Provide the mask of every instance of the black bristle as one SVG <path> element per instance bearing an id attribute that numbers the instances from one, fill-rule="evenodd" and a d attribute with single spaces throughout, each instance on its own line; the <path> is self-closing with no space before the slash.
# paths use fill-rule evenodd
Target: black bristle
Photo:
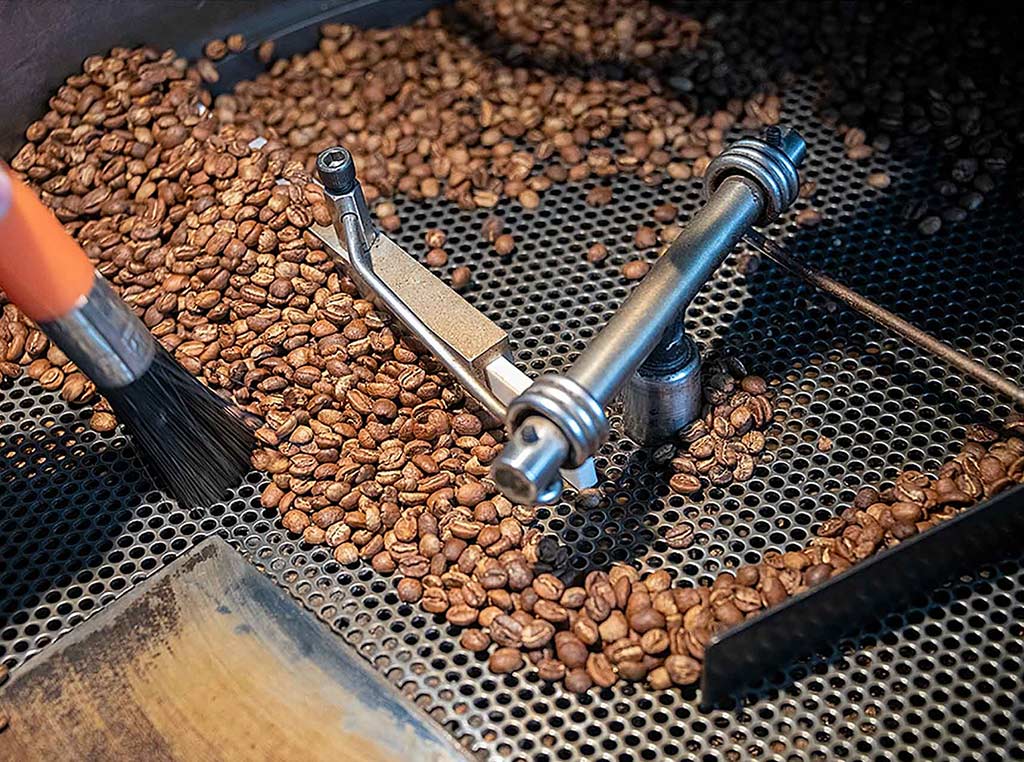
<path id="1" fill-rule="evenodd" d="M 219 396 L 185 371 L 166 350 L 158 345 L 154 360 L 145 374 L 127 386 L 102 390 L 120 423 L 124 425 L 162 487 L 185 508 L 193 511 L 224 498 L 230 488 L 237 485 L 251 468 L 250 457 L 255 444 L 255 435 L 244 419 L 246 414 Z"/>

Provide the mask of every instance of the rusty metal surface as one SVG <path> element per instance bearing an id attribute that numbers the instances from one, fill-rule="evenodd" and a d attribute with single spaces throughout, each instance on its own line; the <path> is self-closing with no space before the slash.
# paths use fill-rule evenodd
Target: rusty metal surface
<path id="1" fill-rule="evenodd" d="M 456 762 L 465 758 L 448 736 L 415 707 L 411 707 L 361 658 L 225 542 L 215 537 L 204 541 L 61 640 L 13 676 L 0 694 L 0 705 L 10 721 L 0 736 L 0 757 L 7 759 L 316 759 L 358 762 L 400 762 L 413 759 L 434 762 Z"/>

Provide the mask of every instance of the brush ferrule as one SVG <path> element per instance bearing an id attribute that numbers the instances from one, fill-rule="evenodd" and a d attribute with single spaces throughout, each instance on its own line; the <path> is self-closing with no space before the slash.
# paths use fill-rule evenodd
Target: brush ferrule
<path id="1" fill-rule="evenodd" d="M 70 312 L 60 318 L 42 323 L 40 327 L 49 338 L 102 390 L 122 387 L 134 382 L 149 369 L 155 355 L 155 341 L 145 326 L 113 291 L 104 279 L 97 274 L 91 289 Z"/>

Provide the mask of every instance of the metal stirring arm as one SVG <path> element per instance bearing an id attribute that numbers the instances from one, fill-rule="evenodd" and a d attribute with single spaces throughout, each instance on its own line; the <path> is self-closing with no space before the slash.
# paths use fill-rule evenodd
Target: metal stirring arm
<path id="1" fill-rule="evenodd" d="M 423 267 L 403 249 L 375 227 L 357 179 L 351 155 L 343 147 L 333 147 L 322 152 L 318 158 L 318 170 L 333 217 L 333 227 L 313 225 L 312 231 L 335 257 L 339 265 L 358 281 L 364 293 L 371 294 L 389 310 L 417 340 L 439 360 L 463 387 L 492 415 L 500 421 L 506 417 L 506 403 L 529 387 L 532 381 L 511 362 L 506 333 Z M 554 494 L 540 496 L 546 502 L 562 491 L 562 480 L 578 489 L 590 488 L 598 481 L 593 459 L 589 458 L 574 468 L 561 468 L 560 475 L 549 488 Z"/>
<path id="2" fill-rule="evenodd" d="M 795 131 L 772 127 L 766 132 L 765 140 L 741 139 L 712 161 L 705 178 L 706 202 L 565 375 L 541 375 L 527 391 L 510 402 L 506 421 L 512 436 L 492 466 L 492 477 L 507 496 L 519 502 L 536 502 L 552 494 L 559 468 L 592 456 L 609 435 L 604 409 L 654 349 L 669 326 L 681 318 L 682 312 L 732 249 L 752 226 L 769 222 L 785 211 L 797 196 L 799 185 L 797 170 L 807 151 L 803 140 Z"/>
<path id="3" fill-rule="evenodd" d="M 511 387 L 500 378 L 501 360 L 487 365 L 486 381 L 376 272 L 372 256 L 378 237 L 360 188 L 351 154 L 339 146 L 322 151 L 316 165 L 332 208 L 335 229 L 345 243 L 355 275 L 491 414 L 505 419 L 511 437 L 492 465 L 492 478 L 508 497 L 519 503 L 552 503 L 562 492 L 562 474 L 576 485 L 594 483 L 592 457 L 608 436 L 608 424 L 604 409 L 652 351 L 732 248 L 754 224 L 764 224 L 782 213 L 796 197 L 799 184 L 796 168 L 806 154 L 803 140 L 794 131 L 770 128 L 765 140 L 745 139 L 736 142 L 712 162 L 705 177 L 707 202 L 565 375 L 544 375 L 528 386 Z M 519 392 L 506 407 L 492 389 Z"/>
<path id="4" fill-rule="evenodd" d="M 372 292 L 378 296 L 385 306 L 455 377 L 458 382 L 492 415 L 499 420 L 504 419 L 507 411 L 506 407 L 445 342 L 438 337 L 374 270 L 370 249 L 377 232 L 372 223 L 361 188 L 356 179 L 354 163 L 350 153 L 342 147 L 333 147 L 322 152 L 317 158 L 317 168 L 326 193 L 332 202 L 331 208 L 336 228 L 343 232 L 350 261 L 358 276 Z"/>

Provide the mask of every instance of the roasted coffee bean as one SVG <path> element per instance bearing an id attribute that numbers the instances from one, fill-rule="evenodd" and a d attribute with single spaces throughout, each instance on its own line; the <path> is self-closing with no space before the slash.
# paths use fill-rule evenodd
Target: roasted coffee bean
<path id="1" fill-rule="evenodd" d="M 543 680 L 550 682 L 555 682 L 562 681 L 566 676 L 566 666 L 561 662 L 551 658 L 541 659 L 537 666 L 538 676 Z"/>
<path id="2" fill-rule="evenodd" d="M 669 486 L 674 492 L 685 495 L 690 495 L 700 491 L 702 486 L 699 477 L 693 474 L 683 473 L 676 473 L 669 479 Z"/>
<path id="3" fill-rule="evenodd" d="M 533 587 L 539 597 L 551 601 L 556 601 L 560 599 L 565 589 L 564 584 L 556 577 L 550 574 L 542 574 L 533 579 Z"/>
<path id="4" fill-rule="evenodd" d="M 465 289 L 470 285 L 472 278 L 472 272 L 470 268 L 466 266 L 459 266 L 452 272 L 451 281 L 452 288 L 458 291 Z"/>
<path id="5" fill-rule="evenodd" d="M 564 684 L 567 691 L 574 693 L 585 693 L 593 686 L 593 682 L 587 670 L 583 668 L 577 668 L 569 670 L 565 677 Z"/>
<path id="6" fill-rule="evenodd" d="M 797 213 L 795 219 L 796 224 L 802 227 L 810 227 L 818 225 L 822 220 L 822 216 L 820 212 L 811 208 L 805 208 Z"/>
<path id="7" fill-rule="evenodd" d="M 587 260 L 592 263 L 597 263 L 602 261 L 608 257 L 608 251 L 605 245 L 601 243 L 595 243 L 588 248 L 586 255 Z"/>
<path id="8" fill-rule="evenodd" d="M 831 576 L 832 568 L 829 564 L 817 564 L 807 568 L 804 572 L 804 583 L 809 587 L 817 585 L 827 580 Z"/>
<path id="9" fill-rule="evenodd" d="M 628 280 L 639 280 L 643 278 L 650 269 L 650 264 L 644 260 L 637 259 L 626 263 L 622 268 L 622 275 Z"/>
<path id="10" fill-rule="evenodd" d="M 918 229 L 921 234 L 928 236 L 934 235 L 941 229 L 942 223 L 941 218 L 935 215 L 931 215 L 923 218 L 918 225 Z"/>
<path id="11" fill-rule="evenodd" d="M 585 664 L 588 653 L 587 648 L 581 640 L 572 633 L 561 631 L 554 635 L 555 651 L 559 660 L 570 670 L 581 667 Z"/>
<path id="12" fill-rule="evenodd" d="M 654 219 L 660 223 L 668 223 L 674 221 L 678 213 L 678 208 L 674 205 L 670 203 L 666 203 L 658 206 L 654 209 L 653 214 Z"/>
<path id="13" fill-rule="evenodd" d="M 463 627 L 467 626 L 477 621 L 479 611 L 471 606 L 463 604 L 448 607 L 446 614 L 446 619 L 452 624 Z"/>
<path id="14" fill-rule="evenodd" d="M 640 643 L 642 648 L 645 653 L 655 655 L 663 653 L 668 650 L 670 643 L 669 636 L 665 630 L 659 628 L 649 630 L 642 635 Z"/>
<path id="15" fill-rule="evenodd" d="M 546 621 L 536 620 L 522 629 L 522 647 L 531 650 L 539 649 L 545 647 L 551 640 L 555 633 L 555 626 Z"/>
<path id="16" fill-rule="evenodd" d="M 502 614 L 495 618 L 489 625 L 491 638 L 497 643 L 502 646 L 519 647 L 522 643 L 523 625 L 509 615 Z"/>
<path id="17" fill-rule="evenodd" d="M 513 672 L 519 669 L 523 666 L 523 660 L 521 652 L 518 649 L 509 647 L 502 647 L 495 650 L 488 659 L 488 666 L 491 671 L 497 674 Z"/>
<path id="18" fill-rule="evenodd" d="M 672 683 L 680 686 L 693 684 L 699 679 L 701 668 L 701 663 L 688 656 L 679 654 L 672 654 L 666 658 L 664 666 Z"/>
<path id="19" fill-rule="evenodd" d="M 568 612 L 566 608 L 559 604 L 549 600 L 541 599 L 534 604 L 534 611 L 535 615 L 555 624 L 561 624 L 568 620 Z"/>
<path id="20" fill-rule="evenodd" d="M 615 610 L 610 613 L 598 626 L 599 633 L 603 641 L 608 642 L 613 642 L 628 635 L 629 625 L 625 614 L 621 611 Z"/>
<path id="21" fill-rule="evenodd" d="M 491 645 L 491 638 L 483 631 L 479 629 L 467 629 L 462 634 L 460 638 L 460 645 L 468 650 L 476 652 L 484 651 Z"/>
<path id="22" fill-rule="evenodd" d="M 636 248 L 641 249 L 645 249 L 653 247 L 657 244 L 657 234 L 655 230 L 648 226 L 640 226 L 637 231 L 634 240 Z"/>
<path id="23" fill-rule="evenodd" d="M 891 179 L 889 174 L 885 172 L 874 172 L 867 175 L 867 183 L 872 187 L 878 189 L 884 189 L 889 187 L 891 183 Z"/>
<path id="24" fill-rule="evenodd" d="M 684 521 L 673 526 L 666 532 L 665 539 L 669 547 L 675 549 L 684 549 L 688 547 L 693 543 L 694 537 L 694 527 L 690 522 Z M 675 476 L 681 476 L 680 473 Z"/>
<path id="25" fill-rule="evenodd" d="M 586 673 L 594 684 L 600 687 L 610 687 L 617 681 L 618 677 L 611 663 L 606 655 L 602 653 L 593 653 L 588 656 L 586 663 Z"/>
<path id="26" fill-rule="evenodd" d="M 584 614 L 577 617 L 575 622 L 572 625 L 572 632 L 577 638 L 587 646 L 591 646 L 597 643 L 600 639 L 600 632 L 597 623 Z"/>
<path id="27" fill-rule="evenodd" d="M 407 603 L 413 603 L 420 599 L 423 592 L 422 584 L 419 580 L 410 578 L 402 578 L 397 585 L 397 593 L 400 600 Z"/>
<path id="28" fill-rule="evenodd" d="M 502 234 L 496 238 L 493 244 L 493 247 L 496 253 L 500 256 L 507 256 L 513 253 L 516 247 L 515 239 L 510 234 Z"/>

